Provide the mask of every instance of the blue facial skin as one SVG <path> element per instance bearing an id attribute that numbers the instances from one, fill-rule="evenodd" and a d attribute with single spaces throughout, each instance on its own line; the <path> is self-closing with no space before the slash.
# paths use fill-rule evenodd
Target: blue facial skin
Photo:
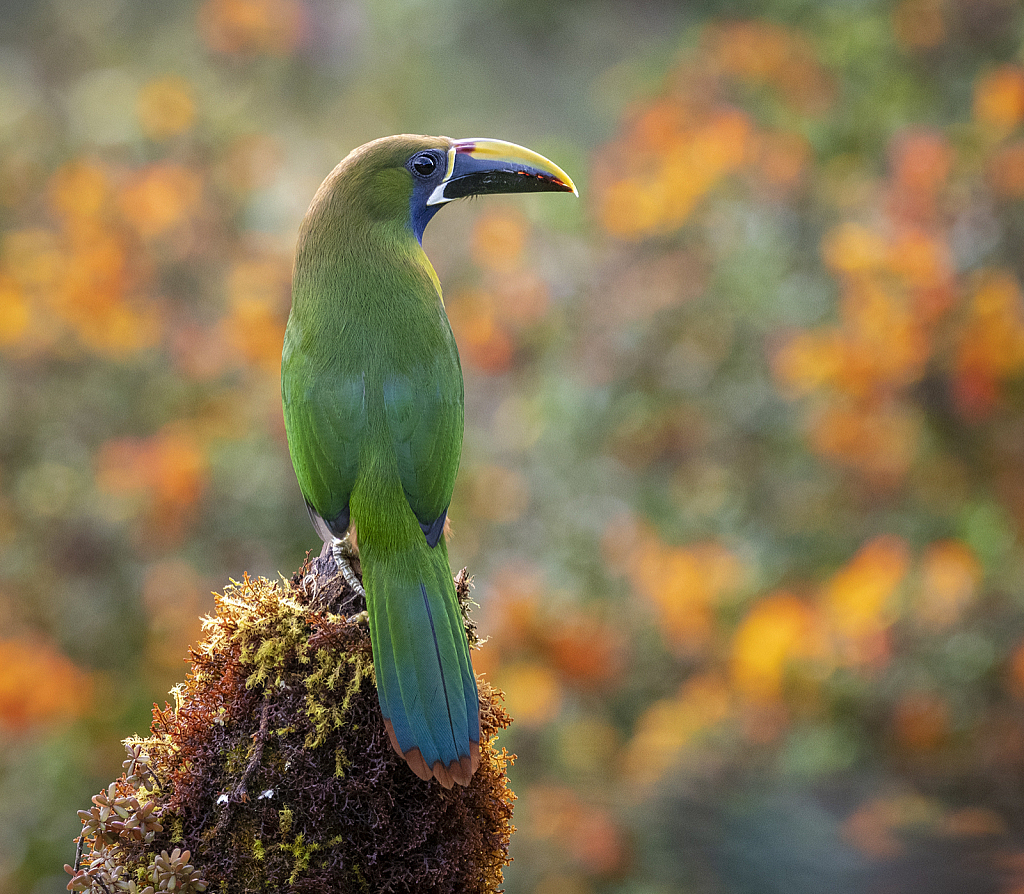
<path id="1" fill-rule="evenodd" d="M 444 178 L 447 160 L 446 153 L 440 150 L 428 150 L 415 153 L 405 165 L 412 175 L 414 187 L 410 200 L 410 223 L 417 240 L 422 244 L 423 233 L 427 225 L 443 204 L 427 205 L 429 197 Z M 426 173 L 431 159 L 434 163 L 433 171 Z"/>

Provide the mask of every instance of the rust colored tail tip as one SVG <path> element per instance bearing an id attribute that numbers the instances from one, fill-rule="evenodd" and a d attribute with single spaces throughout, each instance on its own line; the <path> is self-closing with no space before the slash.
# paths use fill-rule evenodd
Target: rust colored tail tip
<path id="1" fill-rule="evenodd" d="M 429 768 L 418 747 L 402 752 L 399 746 L 391 721 L 385 718 L 385 724 L 392 747 L 408 764 L 417 777 L 425 781 L 435 777 L 445 789 L 451 789 L 455 782 L 463 786 L 468 786 L 473 775 L 479 767 L 480 756 L 479 742 L 470 741 L 470 755 L 464 756 L 458 761 L 445 766 L 438 760 Z"/>

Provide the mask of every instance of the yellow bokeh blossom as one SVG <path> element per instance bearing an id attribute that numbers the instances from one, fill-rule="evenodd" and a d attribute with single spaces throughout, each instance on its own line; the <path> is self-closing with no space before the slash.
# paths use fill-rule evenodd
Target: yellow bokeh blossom
<path id="1" fill-rule="evenodd" d="M 136 109 L 143 132 L 150 138 L 156 140 L 166 139 L 189 130 L 193 124 L 196 112 L 193 90 L 191 84 L 181 76 L 169 75 L 152 80 L 143 86 L 138 97 Z"/>
<path id="2" fill-rule="evenodd" d="M 846 565 L 837 571 L 822 587 L 820 601 L 825 620 L 834 638 L 840 660 L 853 664 L 872 663 L 885 658 L 883 639 L 897 612 L 896 596 L 909 570 L 910 554 L 906 543 L 896 536 L 880 535 L 867 542 Z"/>
<path id="3" fill-rule="evenodd" d="M 787 676 L 796 665 L 820 656 L 823 647 L 817 615 L 809 603 L 788 592 L 776 592 L 758 601 L 740 623 L 733 636 L 730 654 L 730 674 L 736 692 L 753 702 L 774 702 L 782 699 Z"/>

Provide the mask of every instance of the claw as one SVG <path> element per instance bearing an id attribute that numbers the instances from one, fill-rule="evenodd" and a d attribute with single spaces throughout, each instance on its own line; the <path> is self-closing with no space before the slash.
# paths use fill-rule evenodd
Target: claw
<path id="1" fill-rule="evenodd" d="M 351 564 L 351 559 L 359 557 L 348 537 L 341 539 L 332 540 L 332 553 L 339 570 L 346 583 L 358 595 L 365 600 L 365 591 Z"/>

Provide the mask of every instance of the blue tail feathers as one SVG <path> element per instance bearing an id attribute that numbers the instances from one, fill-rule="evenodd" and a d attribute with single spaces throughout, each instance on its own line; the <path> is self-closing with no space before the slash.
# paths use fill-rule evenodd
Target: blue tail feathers
<path id="1" fill-rule="evenodd" d="M 367 554 L 362 543 L 364 579 L 379 699 L 392 744 L 421 778 L 437 777 L 446 788 L 456 782 L 467 785 L 479 762 L 480 733 L 478 696 L 467 639 L 443 542 L 431 550 L 423 540 L 410 550 L 383 555 Z"/>

